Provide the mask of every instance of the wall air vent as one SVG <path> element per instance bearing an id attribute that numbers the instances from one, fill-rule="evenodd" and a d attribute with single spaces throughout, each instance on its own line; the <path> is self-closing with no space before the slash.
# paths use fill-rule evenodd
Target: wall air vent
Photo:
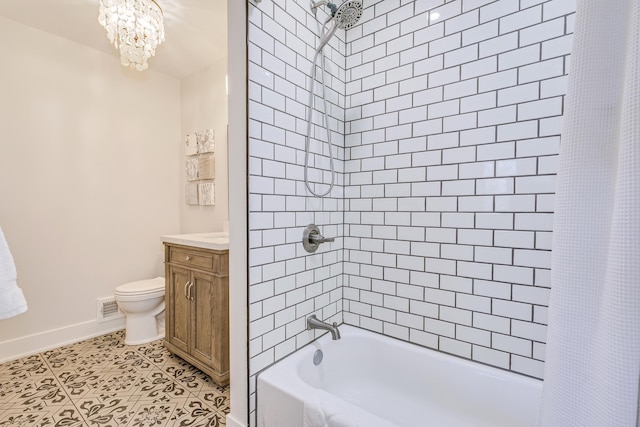
<path id="1" fill-rule="evenodd" d="M 105 298 L 100 298 L 96 300 L 97 308 L 97 322 L 103 322 L 123 317 L 124 315 L 120 310 L 114 297 L 107 297 Z"/>

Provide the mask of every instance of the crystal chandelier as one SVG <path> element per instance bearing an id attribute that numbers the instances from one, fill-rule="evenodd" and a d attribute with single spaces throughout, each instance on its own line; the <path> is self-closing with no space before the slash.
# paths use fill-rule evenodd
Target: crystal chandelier
<path id="1" fill-rule="evenodd" d="M 108 38 L 120 52 L 122 65 L 141 71 L 148 68 L 147 61 L 149 57 L 154 56 L 157 46 L 164 41 L 163 11 L 155 0 L 100 0 L 99 14 L 98 21 L 106 29 Z"/>

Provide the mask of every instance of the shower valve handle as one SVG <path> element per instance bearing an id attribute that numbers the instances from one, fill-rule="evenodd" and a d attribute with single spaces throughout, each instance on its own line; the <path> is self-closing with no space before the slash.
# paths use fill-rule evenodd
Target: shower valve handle
<path id="1" fill-rule="evenodd" d="M 303 233 L 303 237 L 302 241 L 304 249 L 308 252 L 312 253 L 316 251 L 321 243 L 331 242 L 335 241 L 335 238 L 327 238 L 321 235 L 318 227 L 314 224 L 309 224 L 305 229 Z"/>
<path id="2" fill-rule="evenodd" d="M 309 240 L 313 243 L 319 244 L 329 242 L 334 242 L 336 238 L 327 238 L 319 234 L 315 233 L 312 232 L 309 236 Z"/>

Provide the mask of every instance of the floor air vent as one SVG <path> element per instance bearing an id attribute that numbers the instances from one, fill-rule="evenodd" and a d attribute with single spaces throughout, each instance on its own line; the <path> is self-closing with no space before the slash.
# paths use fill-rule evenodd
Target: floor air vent
<path id="1" fill-rule="evenodd" d="M 98 298 L 97 301 L 97 321 L 102 322 L 119 318 L 124 316 L 120 310 L 114 297 Z"/>

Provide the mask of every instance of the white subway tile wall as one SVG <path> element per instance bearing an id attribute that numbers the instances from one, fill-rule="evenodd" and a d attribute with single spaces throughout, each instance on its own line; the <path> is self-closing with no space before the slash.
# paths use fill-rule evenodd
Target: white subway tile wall
<path id="1" fill-rule="evenodd" d="M 249 122 L 250 326 L 250 412 L 255 412 L 255 374 L 310 341 L 319 334 L 305 331 L 305 318 L 314 312 L 324 320 L 347 323 L 470 359 L 535 377 L 542 377 L 547 314 L 554 187 L 576 0 L 363 0 L 364 10 L 359 24 L 346 32 L 339 30 L 327 47 L 327 92 L 338 181 L 329 198 L 312 198 L 304 187 L 304 153 L 311 63 L 326 10 L 319 10 L 317 19 L 310 11 L 308 0 L 264 0 L 257 6 L 249 5 Z M 330 182 L 328 151 L 320 114 L 315 112 L 309 174 L 313 182 Z M 314 222 L 326 236 L 339 236 L 334 243 L 323 245 L 316 254 L 305 253 L 300 242 L 305 225 Z M 316 84 L 316 104 L 322 104 L 321 90 Z"/>
<path id="2" fill-rule="evenodd" d="M 339 31 L 324 50 L 326 57 L 326 71 L 325 78 L 330 117 L 329 121 L 336 174 L 336 185 L 329 196 L 321 199 L 312 197 L 307 193 L 304 182 L 305 143 L 311 68 L 322 23 L 328 17 L 324 8 L 319 9 L 317 18 L 310 12 L 308 0 L 288 1 L 264 0 L 257 6 L 249 5 L 249 160 L 249 330 L 250 412 L 255 412 L 255 378 L 259 371 L 313 340 L 319 333 L 306 331 L 305 318 L 314 313 L 324 320 L 342 322 L 343 234 L 344 213 L 345 93 L 361 93 L 362 85 L 346 87 L 345 56 L 346 45 L 344 31 Z M 331 179 L 329 172 L 329 152 L 320 112 L 323 108 L 322 87 L 318 82 L 314 90 L 317 109 L 313 117 L 309 178 L 316 191 L 325 191 Z M 313 254 L 306 253 L 301 246 L 303 228 L 310 223 L 317 224 L 325 236 L 338 236 L 335 242 L 323 245 Z M 382 69 L 397 66 L 383 51 L 376 68 Z M 372 125 L 372 118 L 357 125 L 358 117 L 350 117 L 354 128 L 369 129 Z M 362 80 L 373 72 L 373 62 L 360 71 Z M 378 126 L 385 128 L 393 123 L 379 117 Z M 361 104 L 366 105 L 371 101 L 364 95 Z M 362 157 L 371 157 L 372 153 L 364 151 Z M 251 425 L 255 425 L 255 417 L 251 416 Z"/>
<path id="3" fill-rule="evenodd" d="M 345 186 L 345 233 L 344 322 L 541 379 L 543 372 L 544 348 L 548 296 L 554 185 L 575 2 L 571 0 L 531 1 L 433 0 L 415 1 L 385 0 L 376 2 L 366 1 L 362 24 L 367 33 L 347 32 L 346 62 L 366 69 L 371 61 L 365 53 L 375 49 L 401 59 L 396 68 L 387 68 L 368 90 L 386 94 L 373 113 L 358 101 L 365 76 L 346 68 L 346 84 L 355 90 L 346 94 L 346 145 Z M 366 159 L 368 165 L 378 165 L 368 176 L 385 176 L 374 194 L 365 190 L 372 183 L 359 180 Z M 364 125 L 349 118 L 366 114 L 374 119 Z M 397 87 L 395 75 L 399 68 L 405 80 Z M 376 39 L 378 32 L 398 35 L 394 38 Z M 372 282 L 363 283 L 361 278 L 373 270 Z M 372 139 L 367 133 L 374 129 L 385 132 Z M 401 135 L 396 130 L 399 123 L 408 127 Z M 370 231 L 365 239 L 358 231 L 368 227 Z M 352 154 L 371 153 L 367 158 Z"/>

